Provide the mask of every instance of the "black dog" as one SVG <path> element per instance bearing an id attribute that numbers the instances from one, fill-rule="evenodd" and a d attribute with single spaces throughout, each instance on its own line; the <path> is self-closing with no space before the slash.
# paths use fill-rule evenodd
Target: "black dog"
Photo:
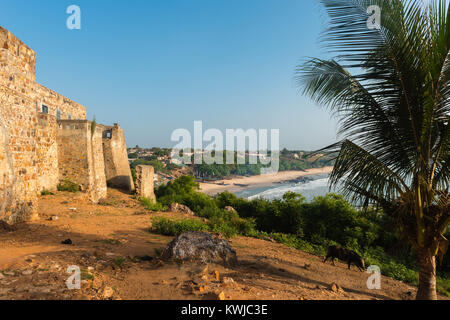
<path id="1" fill-rule="evenodd" d="M 330 258 L 332 258 L 332 262 L 334 266 L 335 264 L 335 260 L 336 258 L 342 261 L 346 261 L 348 264 L 348 269 L 350 269 L 352 263 L 358 267 L 361 272 L 365 271 L 365 263 L 361 256 L 359 256 L 356 252 L 343 248 L 336 246 L 330 246 L 328 250 L 328 252 L 327 256 L 324 261 L 324 263 Z"/>

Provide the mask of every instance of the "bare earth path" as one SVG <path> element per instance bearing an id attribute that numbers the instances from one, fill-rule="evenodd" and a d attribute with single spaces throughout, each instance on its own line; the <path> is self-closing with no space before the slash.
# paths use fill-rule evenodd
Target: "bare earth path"
<path id="1" fill-rule="evenodd" d="M 233 269 L 211 264 L 206 271 L 205 265 L 164 263 L 156 259 L 157 255 L 172 238 L 153 234 L 148 231 L 151 226 L 150 218 L 157 216 L 167 216 L 175 218 L 182 218 L 180 214 L 146 212 L 136 200 L 116 190 L 109 190 L 109 199 L 102 205 L 93 205 L 82 199 L 82 195 L 62 194 L 42 198 L 40 205 L 41 221 L 19 225 L 16 231 L 7 233 L 0 231 L 0 300 L 13 299 L 203 299 L 213 298 L 222 292 L 227 299 L 288 299 L 292 300 L 315 299 L 412 299 L 416 292 L 416 287 L 383 277 L 381 291 L 369 291 L 366 286 L 368 275 L 355 270 L 348 271 L 345 265 L 339 263 L 336 267 L 321 262 L 322 258 L 274 243 L 255 239 L 239 237 L 231 240 L 231 244 L 236 250 L 240 264 Z M 68 266 L 80 266 L 83 281 L 81 290 L 68 290 L 65 283 L 70 275 L 66 273 Z M 328 288 L 333 281 L 341 286 L 345 292 L 335 293 Z M 61 241 L 71 238 L 73 245 L 62 245 Z M 154 257 L 153 261 L 143 261 L 142 256 Z M 47 220 L 54 215 L 58 216 L 57 220 Z M 218 271 L 219 277 L 215 275 L 214 271 Z"/>

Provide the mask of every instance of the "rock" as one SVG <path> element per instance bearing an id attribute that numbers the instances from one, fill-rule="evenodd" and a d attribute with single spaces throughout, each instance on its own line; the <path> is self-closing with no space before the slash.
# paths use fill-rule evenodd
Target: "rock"
<path id="1" fill-rule="evenodd" d="M 22 270 L 22 275 L 26 276 L 29 275 L 33 274 L 33 271 L 31 270 L 24 270 L 23 272 Z"/>
<path id="2" fill-rule="evenodd" d="M 229 212 L 232 212 L 237 213 L 237 212 L 234 208 L 230 206 L 226 206 L 224 209 Z"/>
<path id="3" fill-rule="evenodd" d="M 196 215 L 195 214 L 190 208 L 184 205 L 176 203 L 171 203 L 167 211 L 169 212 L 180 213 L 192 216 Z"/>
<path id="4" fill-rule="evenodd" d="M 311 264 L 305 264 L 304 267 L 304 269 L 309 270 L 311 266 Z"/>
<path id="5" fill-rule="evenodd" d="M 67 239 L 61 242 L 61 243 L 65 245 L 72 245 L 73 244 L 71 239 Z"/>
<path id="6" fill-rule="evenodd" d="M 105 299 L 110 299 L 114 294 L 114 290 L 110 287 L 106 287 L 103 289 L 102 296 Z"/>
<path id="7" fill-rule="evenodd" d="M 217 297 L 218 300 L 226 300 L 225 294 L 223 291 L 219 293 Z"/>
<path id="8" fill-rule="evenodd" d="M 228 277 L 224 277 L 222 281 L 222 286 L 225 287 L 234 287 L 236 284 L 233 278 Z"/>
<path id="9" fill-rule="evenodd" d="M 336 293 L 344 293 L 344 290 L 336 283 L 332 283 L 330 286 L 330 290 Z"/>
<path id="10" fill-rule="evenodd" d="M 167 248 L 163 252 L 161 257 L 165 260 L 198 261 L 208 264 L 211 262 L 219 263 L 221 262 L 226 265 L 237 265 L 237 258 L 235 250 L 230 246 L 227 240 L 213 238 L 210 234 L 202 232 L 187 232 L 180 235 L 168 244 Z"/>
<path id="11" fill-rule="evenodd" d="M 59 217 L 57 216 L 52 216 L 47 220 L 51 221 L 55 221 L 59 220 Z"/>
<path id="12" fill-rule="evenodd" d="M 0 280 L 6 279 L 5 278 L 5 277 L 1 272 L 0 274 Z"/>
<path id="13" fill-rule="evenodd" d="M 2 220 L 0 220 L 0 232 L 12 232 L 17 230 L 16 227 L 13 226 Z"/>
<path id="14" fill-rule="evenodd" d="M 217 269 L 216 271 L 215 269 L 214 274 L 216 281 L 220 281 L 220 273 Z"/>

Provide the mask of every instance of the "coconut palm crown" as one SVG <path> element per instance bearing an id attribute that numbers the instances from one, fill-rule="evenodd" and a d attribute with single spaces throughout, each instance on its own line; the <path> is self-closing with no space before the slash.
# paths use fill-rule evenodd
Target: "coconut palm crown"
<path id="1" fill-rule="evenodd" d="M 450 11 L 447 1 L 381 0 L 320 0 L 330 18 L 330 25 L 321 38 L 336 58 L 328 60 L 311 58 L 297 68 L 298 81 L 305 93 L 320 105 L 326 106 L 338 117 L 341 141 L 324 150 L 339 152 L 331 177 L 331 186 L 340 185 L 344 194 L 365 206 L 376 204 L 381 206 L 418 253 L 419 277 L 418 299 L 436 299 L 436 256 L 445 254 L 445 233 L 450 224 L 449 193 L 450 132 L 449 128 L 450 108 Z"/>

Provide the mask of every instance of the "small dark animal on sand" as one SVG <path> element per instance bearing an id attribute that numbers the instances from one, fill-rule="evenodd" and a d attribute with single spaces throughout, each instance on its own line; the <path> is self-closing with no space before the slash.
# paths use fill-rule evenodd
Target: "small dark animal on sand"
<path id="1" fill-rule="evenodd" d="M 330 257 L 332 260 L 333 265 L 335 265 L 335 260 L 336 258 L 342 261 L 346 261 L 348 265 L 348 269 L 350 269 L 352 264 L 356 265 L 359 269 L 361 272 L 365 271 L 365 263 L 361 256 L 359 256 L 356 252 L 343 248 L 336 246 L 330 246 L 328 250 L 328 253 L 324 261 L 324 264 Z"/>

